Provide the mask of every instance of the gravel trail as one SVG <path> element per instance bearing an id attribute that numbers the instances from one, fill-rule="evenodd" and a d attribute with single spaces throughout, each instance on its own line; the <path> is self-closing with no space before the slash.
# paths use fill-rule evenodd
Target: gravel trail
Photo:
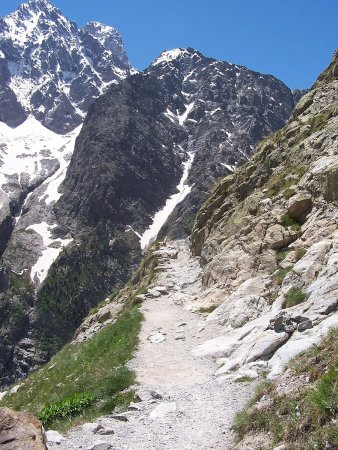
<path id="1" fill-rule="evenodd" d="M 191 352 L 199 343 L 215 336 L 217 331 L 209 327 L 204 329 L 202 315 L 185 310 L 184 306 L 194 300 L 201 291 L 199 260 L 190 258 L 187 241 L 176 241 L 165 248 L 178 249 L 178 258 L 166 261 L 167 269 L 159 273 L 154 287 L 165 292 L 155 298 L 147 298 L 143 303 L 141 309 L 145 317 L 141 331 L 139 348 L 129 367 L 136 371 L 139 386 L 137 388 L 142 401 L 136 404 L 137 411 L 128 411 L 125 415 L 129 421 L 123 422 L 111 417 L 99 418 L 95 423 L 114 430 L 114 434 L 101 436 L 96 433 L 77 428 L 69 432 L 66 440 L 57 445 L 50 445 L 51 449 L 57 448 L 61 450 L 90 449 L 101 442 L 111 444 L 111 449 L 118 450 L 225 450 L 231 448 L 232 436 L 230 429 L 235 414 L 251 396 L 254 388 L 253 383 L 235 383 L 230 380 L 220 380 L 213 377 L 217 366 L 211 359 L 195 357 Z"/>

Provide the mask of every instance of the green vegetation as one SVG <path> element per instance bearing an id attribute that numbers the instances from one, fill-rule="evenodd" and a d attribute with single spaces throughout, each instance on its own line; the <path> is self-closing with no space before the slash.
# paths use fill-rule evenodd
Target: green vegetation
<path id="1" fill-rule="evenodd" d="M 288 266 L 288 267 L 279 269 L 272 275 L 272 279 L 275 285 L 281 285 L 286 275 L 292 270 L 292 266 Z"/>
<path id="2" fill-rule="evenodd" d="M 132 356 L 137 345 L 142 316 L 138 308 L 134 306 L 126 309 L 120 314 L 114 323 L 104 328 L 87 341 L 77 344 L 69 344 L 56 354 L 49 364 L 29 376 L 17 393 L 8 395 L 1 401 L 1 406 L 6 406 L 19 410 L 26 410 L 40 416 L 47 426 L 61 430 L 65 430 L 76 424 L 111 412 L 114 408 L 125 407 L 131 401 L 133 394 L 127 390 L 135 381 L 134 373 L 124 366 Z"/>
<path id="3" fill-rule="evenodd" d="M 284 249 L 278 250 L 276 254 L 276 259 L 278 264 L 280 264 L 290 252 L 293 249 L 285 248 Z"/>
<path id="4" fill-rule="evenodd" d="M 63 420 L 65 419 L 70 420 L 74 417 L 80 414 L 87 408 L 95 402 L 96 398 L 93 394 L 87 393 L 78 393 L 80 394 L 75 394 L 70 397 L 66 398 L 61 401 L 48 404 L 43 408 L 39 415 L 40 420 L 45 427 L 47 427 L 54 422 L 58 420 Z"/>
<path id="5" fill-rule="evenodd" d="M 301 227 L 301 225 L 287 213 L 281 217 L 283 227 L 287 229 L 287 228 L 291 227 L 294 231 L 300 231 Z"/>
<path id="6" fill-rule="evenodd" d="M 123 285 L 131 274 L 130 267 L 139 262 L 140 256 L 133 253 L 128 244 L 117 236 L 113 247 L 109 246 L 109 238 L 104 231 L 100 232 L 86 237 L 76 245 L 67 246 L 61 253 L 59 257 L 51 267 L 47 277 L 37 294 L 36 307 L 36 332 L 38 340 L 39 350 L 44 351 L 46 361 L 52 356 L 67 342 L 71 339 L 75 331 L 89 312 L 94 307 L 114 289 Z"/>
<path id="7" fill-rule="evenodd" d="M 251 382 L 255 381 L 255 379 L 248 376 L 245 376 L 235 379 L 235 382 L 238 383 L 247 382 Z"/>
<path id="8" fill-rule="evenodd" d="M 285 308 L 291 307 L 299 304 L 307 300 L 307 295 L 303 291 L 296 287 L 290 289 L 286 296 L 286 299 L 283 306 Z"/>
<path id="9" fill-rule="evenodd" d="M 219 305 L 211 305 L 207 307 L 202 307 L 198 309 L 198 312 L 202 314 L 208 314 L 214 311 L 218 306 Z"/>
<path id="10" fill-rule="evenodd" d="M 284 168 L 281 172 L 271 177 L 267 184 L 267 190 L 266 197 L 273 198 L 281 192 L 285 191 L 289 189 L 299 181 L 306 171 L 306 167 L 302 166 L 294 167 L 288 167 Z M 291 190 L 287 192 L 291 194 Z"/>
<path id="11" fill-rule="evenodd" d="M 287 450 L 307 450 L 311 449 L 322 450 L 329 448 L 334 449 L 338 439 L 338 430 L 336 424 L 338 409 L 338 363 L 337 359 L 338 349 L 338 330 L 336 329 L 325 338 L 318 347 L 314 347 L 296 358 L 290 364 L 293 376 L 303 375 L 308 376 L 310 371 L 310 383 L 296 389 L 291 393 L 278 395 L 276 383 L 265 381 L 259 386 L 253 399 L 247 404 L 246 408 L 236 416 L 234 428 L 238 441 L 242 439 L 247 434 L 262 432 L 269 435 L 272 442 L 267 450 L 285 441 Z M 261 400 L 263 405 L 258 408 L 254 405 Z M 266 406 L 263 404 L 267 400 Z"/>

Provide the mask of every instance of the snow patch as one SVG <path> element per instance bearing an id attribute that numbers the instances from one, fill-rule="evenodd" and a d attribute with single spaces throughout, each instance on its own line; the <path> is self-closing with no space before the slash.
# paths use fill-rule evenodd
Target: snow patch
<path id="1" fill-rule="evenodd" d="M 40 284 L 46 277 L 49 269 L 52 264 L 56 259 L 64 247 L 70 244 L 74 239 L 60 239 L 62 238 L 54 239 L 51 236 L 51 231 L 56 225 L 49 226 L 45 221 L 41 223 L 31 225 L 26 228 L 27 230 L 32 229 L 42 237 L 45 248 L 42 250 L 42 254 L 39 258 L 35 265 L 32 267 L 30 276 L 32 281 L 38 280 Z M 52 244 L 56 246 L 57 244 L 57 248 L 51 247 Z"/>
<path id="2" fill-rule="evenodd" d="M 195 103 L 196 102 L 193 102 L 184 106 L 186 106 L 186 109 L 184 113 L 180 115 L 177 115 L 178 119 L 180 125 L 183 126 L 185 122 L 186 121 L 188 116 L 194 107 Z"/>
<path id="3" fill-rule="evenodd" d="M 177 48 L 172 50 L 163 52 L 160 55 L 152 64 L 154 66 L 158 65 L 162 63 L 166 63 L 174 60 L 182 56 L 189 55 L 188 51 L 184 49 Z"/>
<path id="4" fill-rule="evenodd" d="M 48 175 L 46 167 L 49 164 L 54 165 L 58 162 L 60 167 L 52 177 L 46 180 L 44 184 L 50 183 L 50 186 L 44 195 L 49 198 L 48 202 L 58 199 L 62 194 L 57 193 L 57 189 L 64 177 L 68 163 L 68 159 L 74 148 L 75 140 L 80 131 L 81 126 L 66 135 L 59 135 L 46 128 L 34 118 L 29 116 L 23 124 L 13 129 L 4 123 L 0 122 L 0 158 L 2 161 L 0 176 L 0 188 L 7 184 L 9 180 L 15 180 L 19 188 L 26 189 L 35 181 L 41 177 L 46 178 Z M 0 208 L 4 205 L 0 202 Z"/>
<path id="5" fill-rule="evenodd" d="M 166 202 L 165 206 L 159 211 L 155 215 L 152 223 L 148 229 L 144 232 L 140 240 L 142 250 L 144 250 L 157 236 L 160 230 L 176 206 L 190 193 L 192 186 L 187 185 L 185 184 L 188 177 L 191 166 L 194 158 L 194 154 L 192 152 L 188 152 L 188 160 L 183 163 L 183 174 L 179 184 L 177 187 L 178 192 L 170 197 Z"/>
<path id="6" fill-rule="evenodd" d="M 229 170 L 229 171 L 234 172 L 234 171 L 236 168 L 236 166 L 234 165 L 230 165 L 223 163 L 220 164 L 225 167 Z"/>

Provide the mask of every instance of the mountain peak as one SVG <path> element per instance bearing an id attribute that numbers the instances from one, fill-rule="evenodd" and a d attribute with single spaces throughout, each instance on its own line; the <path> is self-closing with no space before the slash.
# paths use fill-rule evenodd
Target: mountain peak
<path id="1" fill-rule="evenodd" d="M 17 10 L 0 19 L 0 58 L 5 60 L 6 70 L 4 79 L 0 80 L 0 100 L 9 96 L 17 99 L 17 105 L 23 118 L 32 113 L 35 118 L 53 131 L 62 132 L 71 130 L 79 125 L 93 100 L 104 92 L 110 84 L 118 82 L 130 74 L 130 66 L 121 37 L 114 28 L 95 22 L 90 23 L 80 30 L 75 23 L 69 20 L 48 0 L 29 0 L 20 5 Z M 3 114 L 3 121 L 13 123 L 7 119 L 9 114 Z"/>
<path id="2" fill-rule="evenodd" d="M 162 64 L 166 64 L 179 59 L 183 58 L 190 57 L 190 58 L 195 56 L 202 57 L 202 56 L 199 52 L 194 49 L 190 47 L 186 48 L 177 48 L 170 50 L 166 50 L 161 53 L 155 60 L 152 64 L 152 66 L 156 66 Z"/>

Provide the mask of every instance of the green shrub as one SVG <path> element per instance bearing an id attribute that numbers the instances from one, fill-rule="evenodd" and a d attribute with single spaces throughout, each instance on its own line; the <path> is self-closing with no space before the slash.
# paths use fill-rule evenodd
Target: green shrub
<path id="1" fill-rule="evenodd" d="M 60 401 L 47 404 L 41 411 L 38 417 L 44 426 L 47 427 L 52 423 L 57 420 L 61 420 L 65 419 L 70 420 L 75 416 L 83 412 L 84 410 L 95 402 L 96 398 L 93 394 L 89 393 L 79 393 L 71 396 Z"/>
<path id="2" fill-rule="evenodd" d="M 129 307 L 119 314 L 114 323 L 108 325 L 84 342 L 66 345 L 47 365 L 29 375 L 17 393 L 9 394 L 1 401 L 1 406 L 6 406 L 16 410 L 25 410 L 37 415 L 42 414 L 41 418 L 48 423 L 48 427 L 64 431 L 84 420 L 88 421 L 105 414 L 111 413 L 114 408 L 123 407 L 131 394 L 126 390 L 135 383 L 135 374 L 125 365 L 132 357 L 138 343 L 138 336 L 141 325 L 142 315 L 137 307 Z M 88 403 L 91 397 L 78 397 L 79 394 L 89 394 L 98 400 Z M 77 408 L 84 402 L 86 406 L 80 413 Z M 72 407 L 77 411 L 75 415 Z"/>
<path id="3" fill-rule="evenodd" d="M 336 449 L 335 443 L 338 442 L 338 432 L 336 420 L 338 397 L 338 365 L 337 361 L 338 329 L 335 329 L 318 345 L 303 353 L 297 357 L 290 363 L 292 374 L 296 376 L 303 375 L 310 376 L 312 383 L 307 383 L 286 395 L 279 394 L 277 389 L 278 383 L 270 382 L 263 382 L 257 389 L 253 399 L 248 402 L 244 410 L 237 414 L 233 427 L 238 441 L 244 438 L 247 434 L 262 433 L 269 436 L 270 440 L 268 447 L 264 447 L 265 450 L 270 449 L 283 442 L 287 444 L 287 449 L 298 450 L 315 450 Z M 255 408 L 255 404 L 264 396 L 268 397 L 270 402 L 268 407 Z"/>
<path id="4" fill-rule="evenodd" d="M 280 285 L 281 285 L 286 275 L 292 270 L 292 266 L 288 266 L 288 267 L 279 269 L 272 275 L 272 279 L 275 284 Z"/>
<path id="5" fill-rule="evenodd" d="M 291 307 L 299 304 L 303 302 L 307 299 L 307 294 L 306 294 L 298 288 L 295 287 L 290 289 L 286 296 L 286 299 L 283 306 L 285 308 Z"/>
<path id="6" fill-rule="evenodd" d="M 287 213 L 283 215 L 281 219 L 283 227 L 287 229 L 287 228 L 291 227 L 294 231 L 298 231 L 301 229 L 301 225 Z"/>
<path id="7" fill-rule="evenodd" d="M 285 258 L 288 254 L 289 252 L 290 254 L 291 249 L 287 248 L 283 248 L 285 249 L 278 250 L 276 254 L 276 259 L 278 264 L 280 264 Z"/>

